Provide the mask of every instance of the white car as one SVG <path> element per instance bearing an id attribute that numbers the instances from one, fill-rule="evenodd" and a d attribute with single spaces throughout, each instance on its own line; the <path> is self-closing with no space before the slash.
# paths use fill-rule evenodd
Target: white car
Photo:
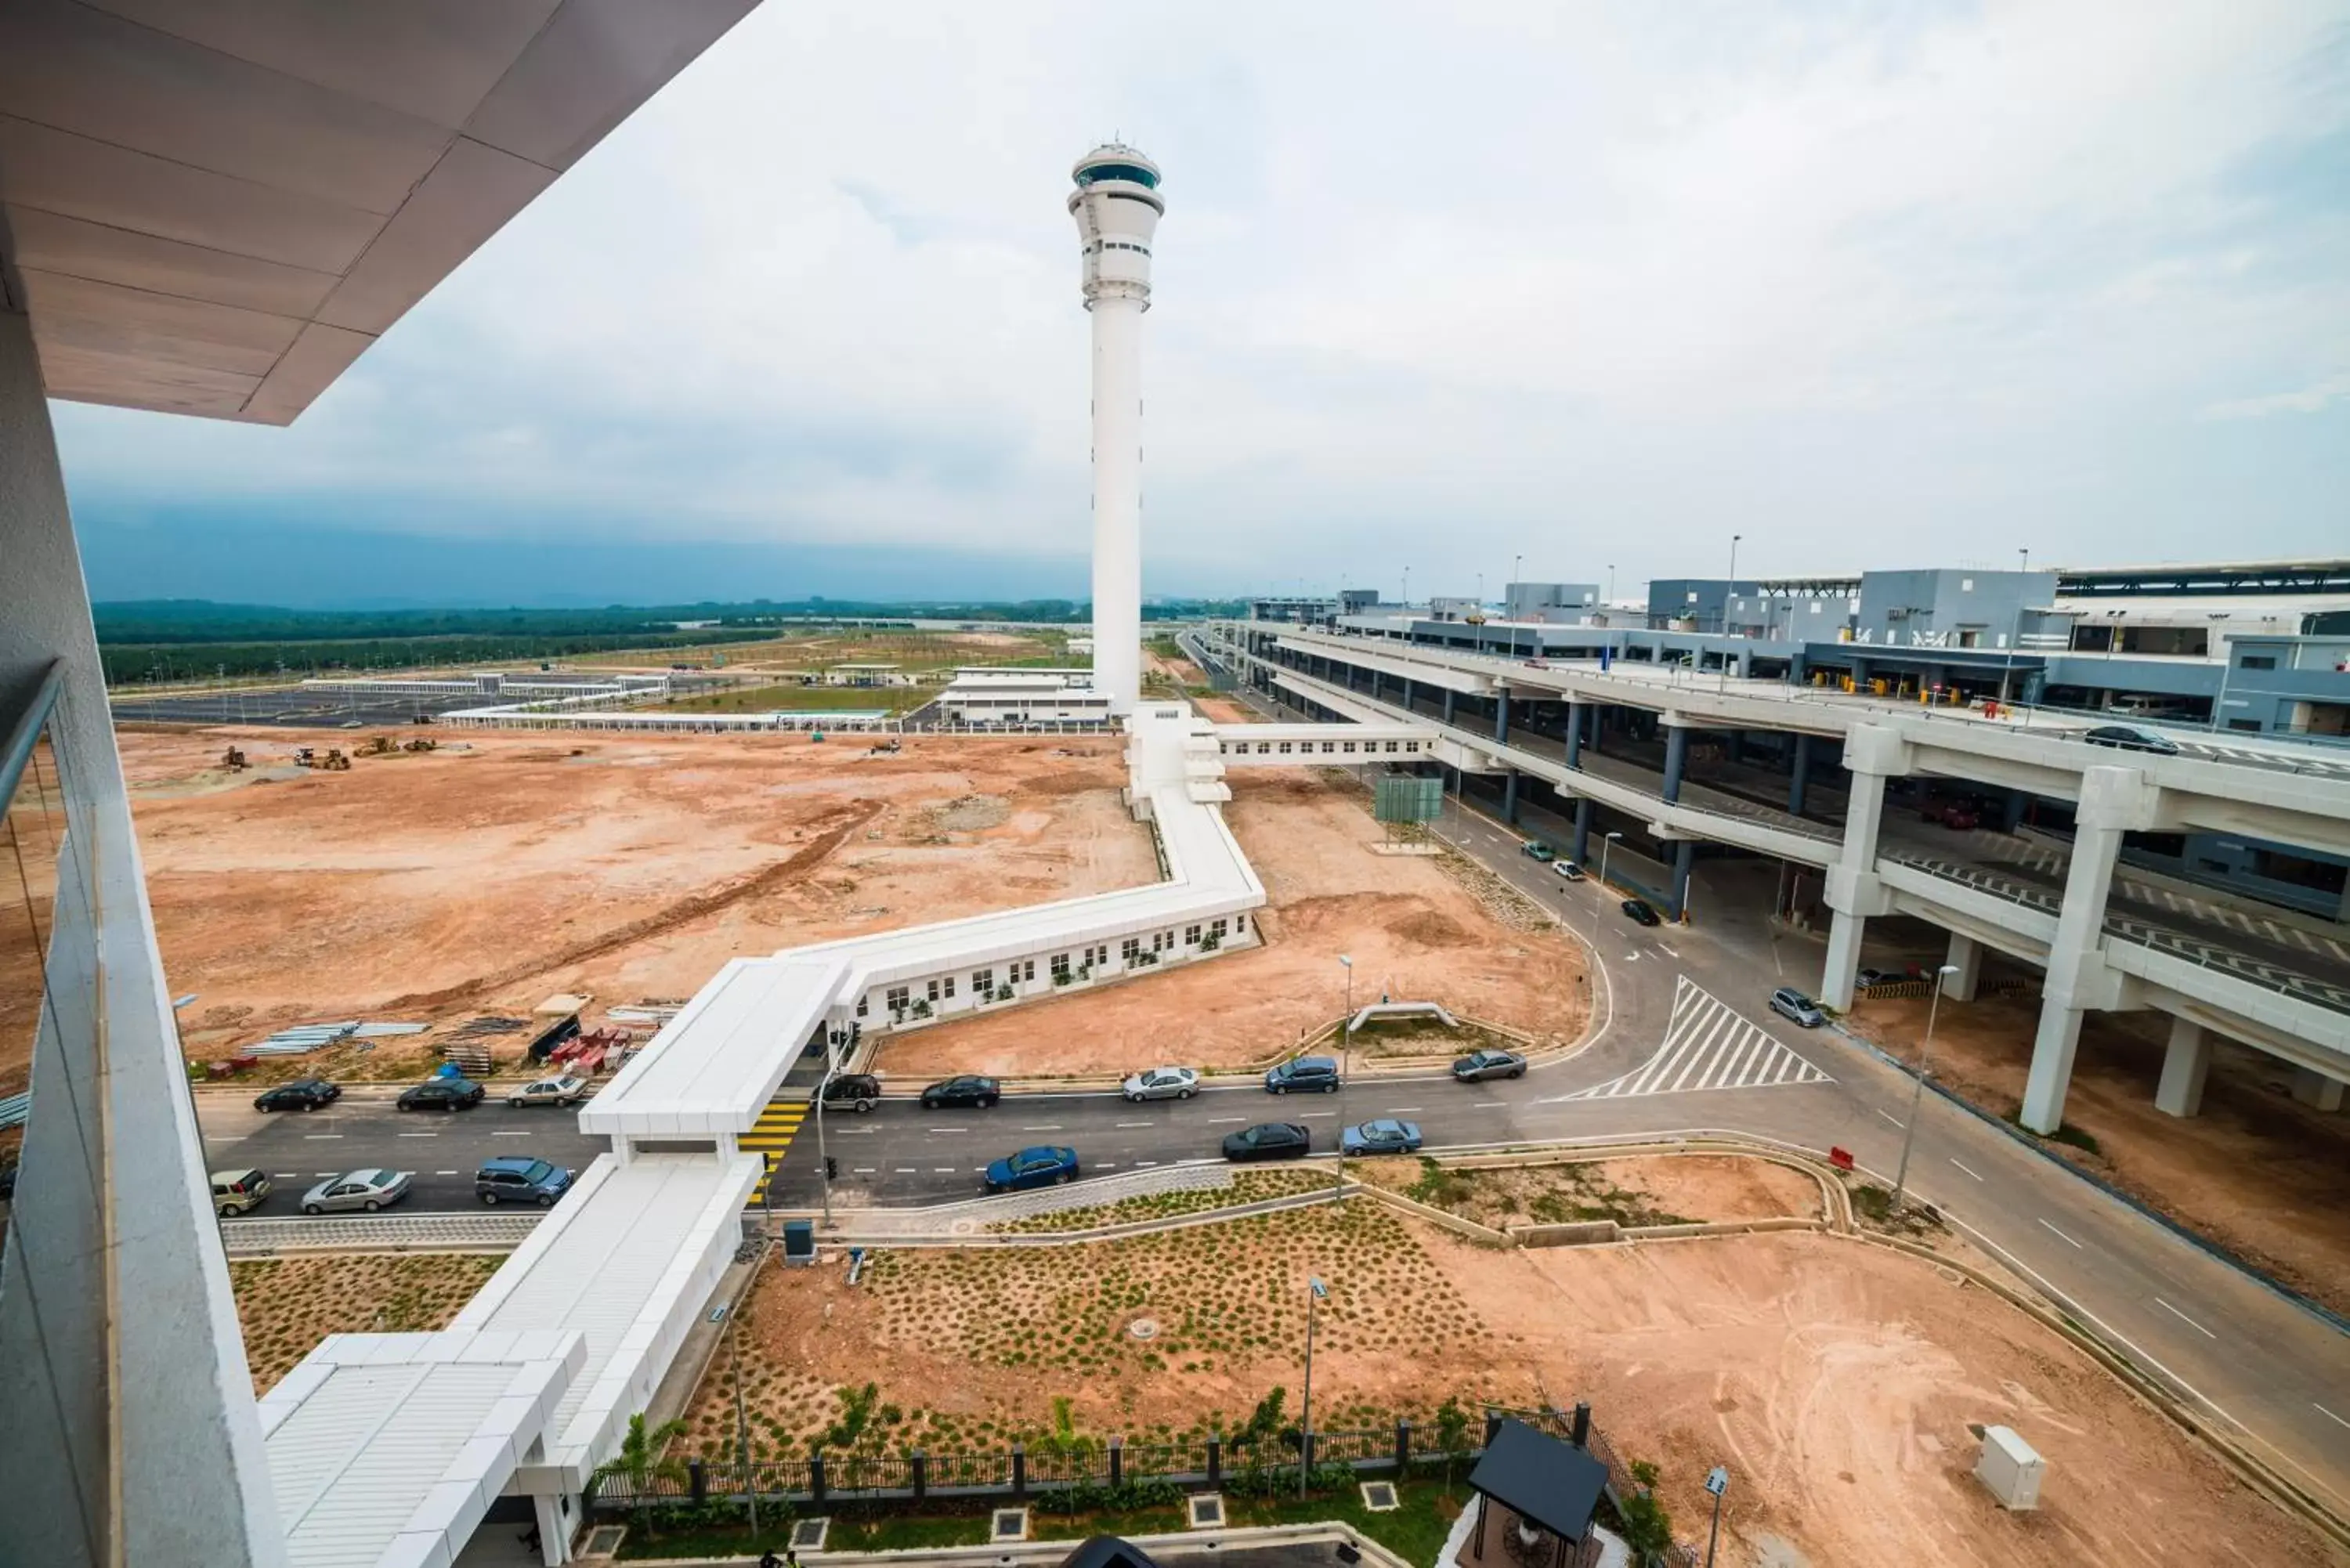
<path id="1" fill-rule="evenodd" d="M 350 1172 L 318 1183 L 305 1194 L 301 1205 L 304 1214 L 314 1215 L 355 1210 L 373 1212 L 395 1203 L 408 1194 L 412 1173 L 379 1169 L 368 1169 Z"/>
<path id="2" fill-rule="evenodd" d="M 1163 1066 L 1152 1068 L 1128 1077 L 1121 1085 L 1121 1092 L 1127 1100 L 1133 1102 L 1169 1098 L 1188 1099 L 1196 1093 L 1199 1075 L 1195 1070 L 1178 1066 Z"/>
<path id="3" fill-rule="evenodd" d="M 517 1107 L 535 1105 L 573 1106 L 586 1097 L 588 1086 L 586 1081 L 574 1075 L 565 1075 L 535 1081 L 510 1094 L 506 1099 L 509 1106 Z"/>

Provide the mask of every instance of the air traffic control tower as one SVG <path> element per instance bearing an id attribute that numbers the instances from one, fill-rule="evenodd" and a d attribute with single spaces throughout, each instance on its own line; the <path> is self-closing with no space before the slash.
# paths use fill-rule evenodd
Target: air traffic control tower
<path id="1" fill-rule="evenodd" d="M 1151 244 L 1163 208 L 1158 167 L 1135 149 L 1113 143 L 1097 147 L 1072 170 L 1076 188 L 1066 202 L 1081 234 L 1084 297 L 1093 323 L 1093 687 L 1109 697 L 1112 714 L 1131 712 L 1139 692 L 1141 442 L 1140 323 L 1149 303 Z"/>

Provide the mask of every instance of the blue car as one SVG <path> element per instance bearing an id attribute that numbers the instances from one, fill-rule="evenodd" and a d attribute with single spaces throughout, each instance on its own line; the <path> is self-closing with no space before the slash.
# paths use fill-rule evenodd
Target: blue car
<path id="1" fill-rule="evenodd" d="M 1347 1156 L 1415 1153 L 1421 1147 L 1423 1135 L 1416 1123 L 1388 1118 L 1381 1118 L 1343 1129 L 1341 1136 L 1341 1152 Z"/>
<path id="2" fill-rule="evenodd" d="M 1020 1190 L 1069 1182 L 1079 1175 L 1078 1157 L 1073 1148 L 1041 1146 L 1025 1148 L 991 1163 L 986 1171 L 986 1189 L 992 1193 Z"/>

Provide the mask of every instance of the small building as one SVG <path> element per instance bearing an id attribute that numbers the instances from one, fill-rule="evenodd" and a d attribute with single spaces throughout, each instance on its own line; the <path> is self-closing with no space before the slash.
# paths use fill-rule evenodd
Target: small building
<path id="1" fill-rule="evenodd" d="M 1602 1536 L 1592 1519 L 1607 1483 L 1607 1469 L 1588 1451 L 1515 1419 L 1503 1419 L 1467 1481 L 1477 1497 L 1475 1521 L 1456 1560 L 1460 1568 L 1588 1568 L 1601 1561 Z"/>
<path id="2" fill-rule="evenodd" d="M 1504 585 L 1503 615 L 1510 621 L 1577 625 L 1600 607 L 1601 588 L 1595 583 L 1555 583 L 1512 582 Z"/>
<path id="3" fill-rule="evenodd" d="M 823 685 L 859 688 L 874 688 L 915 685 L 916 678 L 901 670 L 900 665 L 886 662 L 847 662 L 829 666 L 823 674 Z"/>
<path id="4" fill-rule="evenodd" d="M 1081 672 L 1050 670 L 962 670 L 941 693 L 937 703 L 948 722 L 978 725 L 1052 722 L 1107 722 L 1110 717 L 1110 697 L 1069 678 Z"/>

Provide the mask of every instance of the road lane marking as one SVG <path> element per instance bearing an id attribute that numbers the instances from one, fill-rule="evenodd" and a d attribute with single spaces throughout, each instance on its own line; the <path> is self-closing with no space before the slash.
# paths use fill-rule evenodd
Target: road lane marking
<path id="1" fill-rule="evenodd" d="M 1136 1168 L 1154 1167 L 1160 1163 L 1155 1160 L 1138 1160 L 1133 1162 Z"/>
<path id="2" fill-rule="evenodd" d="M 906 1174 L 917 1173 L 917 1168 L 900 1167 L 902 1168 L 894 1168 L 894 1173 Z"/>
<path id="3" fill-rule="evenodd" d="M 1662 952 L 1677 960 L 1680 956 L 1677 950 L 1659 941 L 1657 946 Z"/>
<path id="4" fill-rule="evenodd" d="M 1117 1129 L 1127 1129 L 1148 1128 L 1157 1125 L 1149 1122 L 1128 1122 L 1115 1124 Z"/>
<path id="5" fill-rule="evenodd" d="M 1243 1123 L 1248 1119 L 1243 1116 L 1232 1116 L 1230 1117 L 1222 1117 L 1208 1118 L 1210 1125 L 1217 1125 L 1230 1123 Z"/>
<path id="6" fill-rule="evenodd" d="M 1421 1113 L 1424 1108 L 1417 1106 L 1409 1106 L 1398 1107 L 1388 1107 L 1384 1114 L 1392 1115 L 1398 1115 L 1407 1113 Z"/>
<path id="7" fill-rule="evenodd" d="M 2084 1245 L 2069 1236 L 2043 1219 L 2040 1219 L 2037 1222 L 2062 1240 L 2080 1250 Z"/>
<path id="8" fill-rule="evenodd" d="M 2322 1404 L 2313 1401 L 2313 1407 L 2329 1418 L 2346 1428 L 2350 1428 L 2350 1419 L 2346 1419 Z"/>
<path id="9" fill-rule="evenodd" d="M 1506 1106 L 1507 1101 L 1490 1101 L 1488 1102 L 1476 1102 L 1472 1104 L 1472 1108 L 1499 1108 Z"/>
<path id="10" fill-rule="evenodd" d="M 2155 1303 L 2204 1334 L 2208 1337 L 2216 1339 L 2218 1335 L 2161 1298 L 2155 1297 Z"/>
<path id="11" fill-rule="evenodd" d="M 340 1174 L 339 1172 L 334 1171 L 313 1172 L 315 1177 L 325 1178 L 333 1177 Z"/>
<path id="12" fill-rule="evenodd" d="M 1024 1126 L 1019 1130 L 1033 1132 L 1063 1130 L 1063 1126 L 1059 1124 L 1042 1124 L 1040 1125 Z"/>
<path id="13" fill-rule="evenodd" d="M 272 1173 L 274 1179 L 298 1179 L 300 1173 L 289 1172 Z"/>
<path id="14" fill-rule="evenodd" d="M 969 1130 L 967 1127 L 933 1127 L 926 1129 L 931 1135 L 944 1134 L 957 1134 Z"/>
<path id="15" fill-rule="evenodd" d="M 878 1173 L 876 1168 L 853 1168 L 853 1174 L 871 1174 Z"/>
<path id="16" fill-rule="evenodd" d="M 433 1173 L 437 1176 L 454 1177 L 461 1173 L 456 1170 L 441 1170 Z"/>
<path id="17" fill-rule="evenodd" d="M 396 1134 L 397 1137 L 404 1138 L 425 1138 L 437 1137 L 440 1134 L 433 1132 L 408 1132 Z"/>
<path id="18" fill-rule="evenodd" d="M 956 1174 L 956 1168 L 932 1168 L 932 1174 Z"/>
<path id="19" fill-rule="evenodd" d="M 1098 1162 L 1093 1168 L 1098 1171 L 1114 1170 L 1119 1168 L 1115 1162 Z"/>
<path id="20" fill-rule="evenodd" d="M 1879 1116 L 1897 1127 L 1906 1128 L 1906 1124 L 1889 1114 L 1880 1107 L 1875 1112 Z"/>
<path id="21" fill-rule="evenodd" d="M 1328 1119 L 1333 1118 L 1338 1114 L 1335 1112 L 1324 1111 L 1326 1112 L 1304 1112 L 1298 1113 L 1301 1119 Z"/>
<path id="22" fill-rule="evenodd" d="M 1950 1157 L 1950 1162 L 1974 1179 L 1980 1182 L 1984 1179 L 1980 1174 L 1974 1171 L 1954 1157 Z"/>
<path id="23" fill-rule="evenodd" d="M 533 1135 L 527 1130 L 498 1130 L 494 1132 L 492 1136 L 507 1137 L 528 1137 Z"/>
<path id="24" fill-rule="evenodd" d="M 330 1140 L 342 1138 L 345 1135 L 337 1134 L 313 1134 L 309 1135 L 302 1135 L 306 1140 L 310 1141 Z"/>

